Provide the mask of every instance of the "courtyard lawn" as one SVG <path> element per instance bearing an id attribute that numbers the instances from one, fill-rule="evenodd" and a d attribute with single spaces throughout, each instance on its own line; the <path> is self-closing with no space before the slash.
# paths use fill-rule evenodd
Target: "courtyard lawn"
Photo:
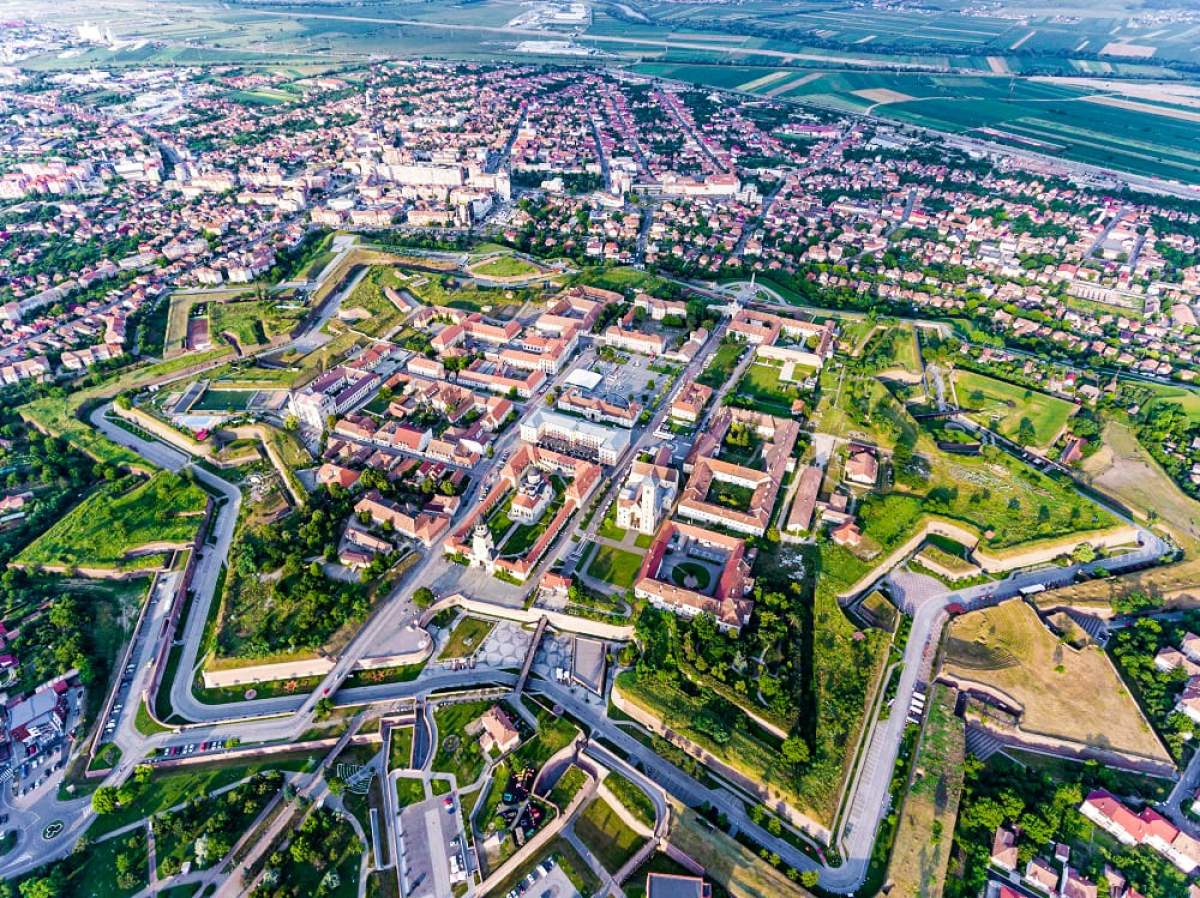
<path id="1" fill-rule="evenodd" d="M 1031 445 L 1041 448 L 1051 445 L 1075 411 L 1075 406 L 1068 401 L 971 371 L 956 370 L 953 375 L 956 394 L 961 407 L 972 410 L 968 416 L 987 427 L 995 425 L 999 434 L 1020 442 L 1022 423 L 1027 419 L 1032 429 L 1033 441 Z"/>
<path id="2" fill-rule="evenodd" d="M 707 502 L 738 511 L 744 512 L 749 510 L 755 492 L 752 488 L 715 478 L 711 481 L 706 498 Z"/>
<path id="3" fill-rule="evenodd" d="M 790 417 L 793 401 L 802 397 L 802 391 L 798 385 L 781 380 L 784 366 L 756 362 L 749 365 L 735 391 L 736 399 L 760 412 L 781 417 Z M 810 373 L 811 369 L 794 370 L 793 377 L 804 378 Z"/>
<path id="4" fill-rule="evenodd" d="M 439 660 L 463 658 L 474 654 L 495 626 L 496 622 L 468 616 L 464 616 L 455 627 L 450 636 L 449 640 L 439 656 Z"/>
<path id="5" fill-rule="evenodd" d="M 642 558 L 637 554 L 599 543 L 587 570 L 588 575 L 621 588 L 631 588 L 642 565 Z"/>
<path id="6" fill-rule="evenodd" d="M 686 561 L 675 565 L 671 570 L 671 579 L 676 585 L 699 592 L 704 592 L 710 586 L 712 577 L 708 569 L 696 562 Z"/>
<path id="7" fill-rule="evenodd" d="M 596 798 L 574 822 L 575 832 L 582 842 L 601 863 L 610 874 L 614 874 L 636 854 L 644 840 L 620 819 L 616 811 L 603 798 Z"/>
<path id="8" fill-rule="evenodd" d="M 32 566 L 49 565 L 143 569 L 156 566 L 161 562 L 161 552 L 128 559 L 127 553 L 152 543 L 184 543 L 194 538 L 200 525 L 208 496 L 201 488 L 174 474 L 161 472 L 141 483 L 131 477 L 101 486 L 25 549 L 17 558 L 18 562 Z"/>
<path id="9" fill-rule="evenodd" d="M 1023 709 L 1020 726 L 1028 731 L 1092 745 L 1099 745 L 1169 762 L 1170 758 L 1103 650 L 1092 645 L 1078 651 L 1060 642 L 1029 606 L 1017 598 L 993 607 L 956 617 L 948 630 L 944 670 L 961 681 L 979 683 L 1004 693 Z"/>

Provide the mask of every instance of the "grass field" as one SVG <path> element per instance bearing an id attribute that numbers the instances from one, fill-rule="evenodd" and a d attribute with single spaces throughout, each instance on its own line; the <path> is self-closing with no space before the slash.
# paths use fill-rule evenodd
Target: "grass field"
<path id="1" fill-rule="evenodd" d="M 55 564 L 93 567 L 123 567 L 138 562 L 125 560 L 131 550 L 156 542 L 183 542 L 195 537 L 208 495 L 199 487 L 167 472 L 161 472 L 150 479 L 133 486 L 128 480 L 102 487 L 77 506 L 23 551 L 17 561 L 31 565 Z"/>
<path id="2" fill-rule="evenodd" d="M 603 544 L 598 544 L 587 570 L 588 575 L 622 588 L 628 588 L 632 586 L 642 563 L 642 558 L 637 554 Z"/>
<path id="3" fill-rule="evenodd" d="M 706 869 L 705 875 L 724 887 L 729 894 L 743 898 L 777 898 L 784 895 L 794 895 L 812 898 L 812 894 L 772 867 L 755 853 L 704 820 L 694 810 L 673 802 L 669 840 L 692 858 L 702 859 Z"/>
<path id="4" fill-rule="evenodd" d="M 1164 760 L 1170 759 L 1103 650 L 1090 645 L 1079 652 L 1059 642 L 1024 601 L 1013 599 L 994 607 L 962 615 L 953 621 L 947 635 L 944 670 L 958 679 L 980 683 L 1002 692 L 1023 710 L 1020 726 L 1024 730 L 1089 744 L 1106 746 Z"/>
<path id="5" fill-rule="evenodd" d="M 532 276 L 538 273 L 538 268 L 526 260 L 507 255 L 498 255 L 470 267 L 471 274 L 487 278 L 511 278 Z"/>
<path id="6" fill-rule="evenodd" d="M 781 380 L 782 366 L 756 362 L 747 366 L 744 374 L 735 391 L 738 399 L 750 399 L 755 410 L 780 417 L 790 417 L 793 401 L 801 397 L 801 389 L 794 384 Z M 804 373 L 796 370 L 792 377 L 803 377 Z"/>
<path id="7" fill-rule="evenodd" d="M 198 303 L 214 303 L 226 300 L 230 300 L 249 295 L 249 291 L 245 289 L 232 289 L 225 291 L 198 293 L 175 291 L 170 295 L 166 334 L 164 341 L 164 352 L 168 357 L 178 354 L 184 350 L 187 333 L 187 325 L 192 307 Z"/>
<path id="8" fill-rule="evenodd" d="M 209 304 L 210 332 L 214 337 L 223 334 L 231 334 L 243 351 L 266 343 L 274 337 L 290 332 L 306 314 L 307 309 L 300 305 L 278 302 L 274 300 L 251 300 L 215 302 Z"/>
<path id="9" fill-rule="evenodd" d="M 616 811 L 603 798 L 595 798 L 575 820 L 574 829 L 579 838 L 610 874 L 614 874 L 635 855 L 644 840 L 620 819 Z"/>
<path id="10" fill-rule="evenodd" d="M 640 680 L 631 670 L 618 674 L 617 683 L 623 696 L 658 719 L 666 726 L 700 746 L 718 760 L 746 776 L 772 788 L 801 809 L 823 815 L 825 810 L 811 807 L 805 797 L 796 793 L 796 784 L 791 772 L 781 758 L 778 741 L 747 717 L 739 717 L 739 725 L 732 728 L 728 739 L 718 744 L 694 723 L 703 717 L 706 707 L 704 698 L 690 695 L 674 685 Z"/>
<path id="11" fill-rule="evenodd" d="M 914 765 L 914 775 L 903 804 L 887 876 L 896 894 L 921 898 L 937 898 L 941 896 L 952 845 L 951 837 L 956 819 L 963 781 L 963 763 L 965 755 L 965 735 L 963 723 L 954 713 L 956 691 L 939 684 L 932 689 L 925 727 Z"/>
<path id="12" fill-rule="evenodd" d="M 97 817 L 87 831 L 89 837 L 94 838 L 155 814 L 195 797 L 202 796 L 266 770 L 297 771 L 307 769 L 312 757 L 306 753 L 265 759 L 248 763 L 219 763 L 172 771 L 157 772 L 132 801 L 112 813 Z"/>
<path id="13" fill-rule="evenodd" d="M 342 303 L 342 309 L 347 311 L 360 309 L 369 313 L 369 317 L 349 322 L 355 330 L 374 336 L 383 334 L 401 319 L 402 310 L 388 298 L 385 289 L 399 290 L 404 288 L 404 283 L 395 269 L 389 266 L 373 266 L 366 277 L 362 279 L 351 294 Z"/>
<path id="14" fill-rule="evenodd" d="M 1075 407 L 1065 400 L 967 370 L 957 369 L 952 376 L 960 407 L 972 409 L 969 417 L 981 424 L 993 427 L 1002 435 L 1015 440 L 1018 436 L 1022 420 L 1027 418 L 1032 424 L 1035 435 L 1034 447 L 1044 448 L 1052 444 L 1075 411 Z"/>
<path id="15" fill-rule="evenodd" d="M 391 740 L 388 764 L 388 769 L 407 769 L 411 762 L 414 734 L 412 726 L 394 727 L 390 735 Z"/>
<path id="16" fill-rule="evenodd" d="M 454 628 L 446 645 L 439 655 L 439 660 L 463 658 L 475 653 L 495 626 L 496 622 L 468 616 L 464 616 Z"/>
<path id="17" fill-rule="evenodd" d="M 648 796 L 633 782 L 619 773 L 613 771 L 604 779 L 604 784 L 618 800 L 639 822 L 651 829 L 654 825 L 656 814 L 654 804 Z"/>
<path id="18" fill-rule="evenodd" d="M 1106 426 L 1102 436 L 1103 446 L 1099 451 L 1084 461 L 1083 470 L 1091 485 L 1171 530 L 1182 546 L 1191 553 L 1200 546 L 1200 503 L 1185 494 L 1141 445 L 1128 426 L 1111 420 Z"/>

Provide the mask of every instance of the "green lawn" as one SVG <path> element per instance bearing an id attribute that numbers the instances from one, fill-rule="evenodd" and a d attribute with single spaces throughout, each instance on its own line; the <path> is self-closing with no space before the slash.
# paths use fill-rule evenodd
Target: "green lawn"
<path id="1" fill-rule="evenodd" d="M 723 341 L 713 355 L 705 369 L 697 379 L 701 383 L 717 390 L 729 379 L 746 347 L 742 344 L 732 341 Z"/>
<path id="2" fill-rule="evenodd" d="M 654 803 L 639 786 L 618 772 L 613 771 L 604 779 L 604 784 L 630 813 L 640 822 L 649 828 L 653 828 L 656 816 Z"/>
<path id="3" fill-rule="evenodd" d="M 139 482 L 130 477 L 105 485 L 89 496 L 21 553 L 16 560 L 29 565 L 56 564 L 74 566 L 146 568 L 147 563 L 139 559 L 125 560 L 129 551 L 156 542 L 185 542 L 195 537 L 208 495 L 199 487 L 174 474 L 161 472 L 149 479 Z M 152 555 L 150 565 L 157 564 L 158 558 Z"/>
<path id="4" fill-rule="evenodd" d="M 540 720 L 537 734 L 517 748 L 513 755 L 518 766 L 531 766 L 539 770 L 550 757 L 569 744 L 579 734 L 575 725 L 565 718 L 552 716 Z"/>
<path id="5" fill-rule="evenodd" d="M 465 786 L 475 781 L 483 770 L 485 761 L 477 736 L 472 737 L 465 733 L 466 726 L 477 719 L 495 703 L 491 701 L 471 702 L 441 705 L 434 713 L 438 734 L 438 747 L 432 766 L 433 771 L 454 773 L 460 786 Z"/>
<path id="6" fill-rule="evenodd" d="M 449 640 L 439 656 L 439 660 L 468 657 L 476 652 L 495 626 L 496 622 L 468 616 L 464 616 L 458 623 L 450 635 Z"/>
<path id="7" fill-rule="evenodd" d="M 134 800 L 112 813 L 97 817 L 86 834 L 93 839 L 129 824 L 153 815 L 195 797 L 199 797 L 265 770 L 299 771 L 307 768 L 312 757 L 307 752 L 293 755 L 279 756 L 248 763 L 218 763 L 180 770 L 156 772 L 147 785 L 142 787 Z"/>
<path id="8" fill-rule="evenodd" d="M 745 404 L 753 406 L 755 410 L 782 417 L 790 417 L 793 400 L 802 398 L 802 391 L 798 385 L 781 380 L 782 366 L 756 362 L 749 365 L 736 390 L 736 398 Z M 804 377 L 811 369 L 796 370 L 793 376 Z"/>
<path id="9" fill-rule="evenodd" d="M 678 876 L 695 876 L 694 871 L 678 863 L 662 851 L 657 851 L 630 876 L 621 887 L 627 898 L 646 898 L 646 880 L 649 873 L 659 873 Z M 714 889 L 714 896 L 718 893 Z"/>
<path id="10" fill-rule="evenodd" d="M 687 561 L 675 565 L 671 571 L 671 579 L 675 584 L 683 587 L 697 590 L 702 592 L 707 589 L 711 582 L 711 575 L 708 569 L 696 562 Z M 689 587 L 688 580 L 694 581 Z"/>
<path id="11" fill-rule="evenodd" d="M 391 740 L 389 761 L 388 766 L 389 770 L 396 769 L 407 769 L 411 762 L 413 743 L 413 727 L 408 725 L 403 727 L 396 727 L 391 730 Z"/>
<path id="12" fill-rule="evenodd" d="M 599 535 L 603 538 L 618 542 L 622 541 L 625 538 L 626 530 L 621 528 L 616 525 L 616 511 L 617 503 L 613 501 L 610 505 L 602 521 L 598 531 Z"/>
<path id="13" fill-rule="evenodd" d="M 586 773 L 572 763 L 555 784 L 548 797 L 551 802 L 561 809 L 565 809 L 570 802 L 582 787 L 586 784 L 588 777 Z"/>
<path id="14" fill-rule="evenodd" d="M 1034 437 L 1032 445 L 1042 448 L 1050 445 L 1074 413 L 1075 407 L 1065 400 L 971 371 L 955 370 L 954 375 L 955 388 L 960 406 L 972 410 L 970 417 L 982 424 L 996 427 L 1002 435 L 1019 441 L 1022 423 L 1026 418 L 1031 423 Z"/>
<path id="15" fill-rule="evenodd" d="M 601 863 L 610 874 L 614 874 L 635 855 L 644 840 L 623 822 L 612 807 L 601 798 L 597 798 L 575 820 L 575 831 L 582 842 Z"/>
<path id="16" fill-rule="evenodd" d="M 487 830 L 502 800 L 503 795 L 512 777 L 512 771 L 509 760 L 505 759 L 494 768 L 484 803 L 480 808 L 477 820 L 477 826 L 482 831 Z M 497 830 L 502 828 L 506 825 L 497 820 Z"/>
<path id="17" fill-rule="evenodd" d="M 61 894 L 79 898 L 122 898 L 136 893 L 148 885 L 147 843 L 144 829 L 139 829 L 129 834 L 91 845 L 78 854 L 73 854 L 65 861 L 67 870 L 65 889 Z M 134 860 L 131 869 L 130 879 L 123 885 L 118 882 L 117 857 L 123 854 Z"/>
<path id="18" fill-rule="evenodd" d="M 423 785 L 420 779 L 400 777 L 396 781 L 397 806 L 401 808 L 423 801 L 425 797 Z"/>
<path id="19" fill-rule="evenodd" d="M 634 553 L 599 543 L 587 570 L 588 575 L 622 588 L 628 588 L 633 585 L 642 563 L 642 557 Z"/>
<path id="20" fill-rule="evenodd" d="M 226 333 L 232 334 L 242 349 L 262 344 L 274 337 L 293 330 L 306 313 L 306 308 L 301 304 L 281 302 L 273 299 L 238 301 L 209 304 L 210 333 L 216 336 Z"/>
<path id="21" fill-rule="evenodd" d="M 537 274 L 538 270 L 534 265 L 522 259 L 507 255 L 499 255 L 479 264 L 471 267 L 471 273 L 483 277 L 504 278 L 528 276 Z"/>

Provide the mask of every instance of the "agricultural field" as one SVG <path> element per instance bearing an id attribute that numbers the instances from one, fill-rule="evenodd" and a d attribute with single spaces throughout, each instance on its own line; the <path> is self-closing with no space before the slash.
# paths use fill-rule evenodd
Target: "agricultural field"
<path id="1" fill-rule="evenodd" d="M 954 619 L 947 633 L 943 671 L 964 683 L 977 683 L 1003 693 L 1021 712 L 1020 728 L 1026 731 L 1092 745 L 1102 745 L 1169 762 L 1170 758 L 1103 650 L 1092 645 L 1078 651 L 1060 642 L 1024 601 L 1015 598 L 992 608 L 971 612 Z"/>
<path id="2" fill-rule="evenodd" d="M 1053 444 L 1077 408 L 1068 401 L 971 371 L 958 369 L 953 372 L 953 383 L 959 406 L 970 410 L 968 417 L 980 424 L 994 429 L 1002 435 L 1025 445 L 1042 448 Z"/>
<path id="3" fill-rule="evenodd" d="M 173 474 L 161 472 L 142 482 L 130 477 L 100 487 L 23 551 L 17 558 L 18 563 L 31 566 L 54 565 L 77 567 L 140 569 L 159 566 L 164 558 L 161 551 L 130 558 L 135 549 L 158 543 L 183 543 L 195 538 L 208 497 L 201 488 Z"/>
<path id="4" fill-rule="evenodd" d="M 749 66 L 643 63 L 633 67 L 638 72 L 729 89 L 740 89 L 844 112 L 864 114 L 953 133 L 960 133 L 1081 162 L 1147 176 L 1171 178 L 1190 183 L 1200 182 L 1200 156 L 1193 139 L 1200 112 L 1168 94 L 1148 102 L 1124 95 L 1120 86 L 1096 85 L 1072 76 L 1092 70 L 1065 64 L 1029 73 L 1040 77 L 1022 77 L 1018 58 L 982 54 L 962 60 L 970 71 L 962 74 L 868 70 L 873 65 L 886 66 L 888 57 L 854 60 L 862 69 L 793 69 L 783 78 L 772 77 L 778 69 Z M 817 53 L 801 64 L 816 65 Z"/>

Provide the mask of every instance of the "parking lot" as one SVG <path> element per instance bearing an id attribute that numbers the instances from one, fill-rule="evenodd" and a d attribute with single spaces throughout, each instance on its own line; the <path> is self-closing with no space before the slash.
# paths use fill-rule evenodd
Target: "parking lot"
<path id="1" fill-rule="evenodd" d="M 452 894 L 453 884 L 465 879 L 464 862 L 466 855 L 457 792 L 444 796 L 437 796 L 404 808 L 400 814 L 401 876 L 401 890 L 404 898 L 443 898 Z"/>

